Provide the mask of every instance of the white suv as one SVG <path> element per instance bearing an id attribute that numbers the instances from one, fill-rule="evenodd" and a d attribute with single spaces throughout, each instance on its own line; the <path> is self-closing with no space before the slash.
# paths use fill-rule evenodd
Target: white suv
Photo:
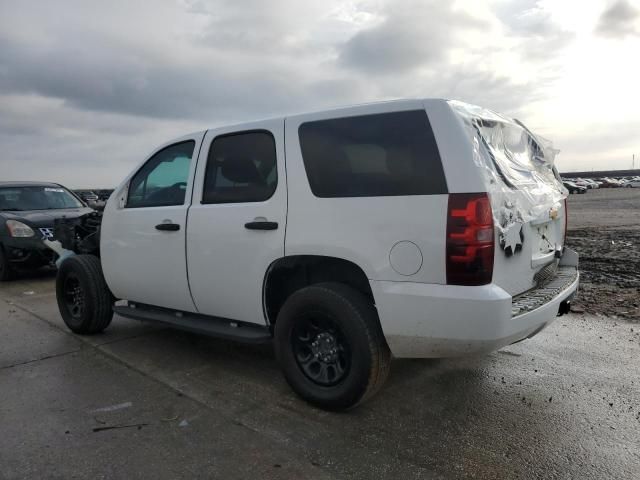
<path id="1" fill-rule="evenodd" d="M 444 357 L 488 352 L 537 334 L 559 314 L 566 313 L 578 285 L 577 254 L 563 246 L 566 228 L 565 190 L 553 165 L 554 150 L 517 121 L 478 107 L 438 99 L 384 102 L 218 128 L 184 136 L 159 148 L 117 188 L 108 201 L 102 219 L 95 213 L 84 219 L 57 222 L 56 236 L 66 251 L 54 245 L 65 259 L 58 270 L 57 291 L 60 311 L 69 329 L 82 334 L 98 333 L 109 325 L 114 311 L 121 316 L 162 323 L 196 332 L 249 342 L 274 341 L 276 356 L 291 387 L 304 399 L 325 409 L 348 409 L 370 396 L 382 385 L 388 373 L 390 357 Z"/>

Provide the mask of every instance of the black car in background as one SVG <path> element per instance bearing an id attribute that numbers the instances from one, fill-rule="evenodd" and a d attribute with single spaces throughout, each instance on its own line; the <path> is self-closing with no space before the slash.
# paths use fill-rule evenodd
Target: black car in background
<path id="1" fill-rule="evenodd" d="M 53 233 L 54 220 L 61 217 L 74 218 L 93 211 L 81 199 L 63 186 L 53 183 L 23 182 L 0 182 L 0 281 L 8 280 L 16 270 L 27 268 L 37 268 L 55 262 L 55 254 L 43 243 L 44 239 L 51 238 Z"/>
<path id="2" fill-rule="evenodd" d="M 588 188 L 578 185 L 571 181 L 563 180 L 563 184 L 571 194 L 577 193 L 582 194 L 586 193 L 587 189 Z"/>

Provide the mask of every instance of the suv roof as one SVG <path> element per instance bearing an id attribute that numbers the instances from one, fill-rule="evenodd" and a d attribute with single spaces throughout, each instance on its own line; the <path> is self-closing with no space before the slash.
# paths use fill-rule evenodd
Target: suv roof
<path id="1" fill-rule="evenodd" d="M 438 97 L 425 98 L 409 97 L 382 101 L 368 102 L 333 106 L 322 109 L 316 109 L 298 112 L 295 112 L 277 116 L 261 118 L 256 119 L 252 118 L 244 121 L 226 124 L 224 123 L 202 130 L 194 131 L 186 136 L 191 136 L 205 132 L 210 129 L 214 129 L 222 127 L 234 128 L 235 127 L 241 127 L 246 124 L 254 123 L 272 120 L 283 120 L 294 117 L 305 115 L 310 115 L 318 113 L 328 113 L 335 112 L 337 116 L 342 116 L 345 110 L 358 109 L 365 109 L 370 106 L 381 105 L 392 105 L 396 104 L 399 106 L 414 102 L 436 101 L 445 102 L 450 100 Z M 166 144 L 168 144 L 185 137 L 185 135 L 174 139 Z"/>

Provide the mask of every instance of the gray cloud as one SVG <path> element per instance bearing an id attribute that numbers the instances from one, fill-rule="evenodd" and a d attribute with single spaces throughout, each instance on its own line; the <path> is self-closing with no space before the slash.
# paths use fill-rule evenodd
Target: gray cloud
<path id="1" fill-rule="evenodd" d="M 314 31 L 319 25 L 326 29 L 328 21 L 322 18 L 326 8 L 322 3 L 302 2 L 295 0 L 271 0 L 267 2 L 260 0 L 218 0 L 214 2 L 207 2 L 196 0 L 188 3 L 188 10 L 199 16 L 205 27 L 193 36 L 212 49 L 223 47 L 227 52 L 240 52 L 244 55 L 252 55 L 255 59 L 266 54 L 270 55 L 272 60 L 287 57 L 291 54 L 300 53 L 306 54 L 313 53 L 329 48 L 330 42 L 323 44 L 321 37 L 312 38 Z"/>
<path id="2" fill-rule="evenodd" d="M 81 0 L 66 0 L 65 23 L 55 21 L 57 11 L 46 11 L 29 21 L 26 14 L 41 7 L 26 0 L 17 4 L 7 4 L 0 19 L 0 94 L 33 94 L 60 99 L 81 110 L 121 113 L 158 118 L 195 119 L 212 122 L 222 118 L 229 121 L 274 115 L 316 106 L 360 100 L 359 96 L 363 90 L 358 79 L 351 79 L 332 65 L 333 39 L 311 41 L 309 34 L 321 27 L 336 28 L 332 19 L 317 20 L 322 6 L 313 7 L 294 0 L 275 0 L 271 2 L 219 0 L 215 2 L 165 0 L 150 11 L 143 2 L 113 0 L 100 17 Z M 31 20 L 30 31 L 14 28 L 13 24 L 20 16 L 25 24 Z M 128 23 L 130 17 L 148 19 L 139 26 Z"/>
<path id="3" fill-rule="evenodd" d="M 523 107 L 542 98 L 539 90 L 540 84 L 534 85 L 530 82 L 517 83 L 505 75 L 494 72 L 484 71 L 474 68 L 459 68 L 447 73 L 442 82 L 439 95 L 446 98 L 457 99 L 484 106 L 511 116 L 520 117 Z"/>
<path id="4" fill-rule="evenodd" d="M 484 105 L 527 120 L 527 110 L 553 87 L 556 53 L 572 41 L 572 34 L 560 28 L 536 0 L 492 1 L 484 5 L 467 2 L 473 11 L 456 10 L 447 2 L 432 0 L 326 0 L 317 3 L 294 0 L 157 0 L 151 9 L 144 0 L 111 0 L 107 3 L 66 0 L 54 2 L 0 0 L 0 140 L 3 156 L 0 160 L 1 178 L 55 180 L 77 187 L 114 185 L 158 144 L 188 132 L 241 121 L 347 104 L 403 97 L 448 97 Z"/>
<path id="5" fill-rule="evenodd" d="M 301 78 L 293 66 L 274 65 L 264 61 L 255 61 L 241 69 L 228 59 L 218 58 L 207 65 L 196 63 L 184 65 L 148 61 L 139 53 L 121 51 L 108 45 L 97 44 L 91 51 L 76 50 L 72 47 L 55 46 L 48 51 L 40 51 L 5 40 L 3 44 L 8 48 L 0 49 L 0 62 L 3 72 L 0 76 L 0 91 L 6 93 L 32 93 L 66 100 L 70 104 L 81 109 L 168 118 L 240 118 L 249 114 L 268 115 L 298 108 L 305 104 L 310 89 L 322 91 L 339 101 L 358 93 L 352 81 L 341 81 L 341 75 L 325 79 L 320 76 L 311 79 Z"/>
<path id="6" fill-rule="evenodd" d="M 596 28 L 596 32 L 605 37 L 618 38 L 623 38 L 629 36 L 640 36 L 640 30 L 638 27 L 638 22 L 640 15 L 640 11 L 627 0 L 617 0 L 606 9 L 600 17 Z"/>
<path id="7" fill-rule="evenodd" d="M 575 38 L 575 34 L 560 27 L 551 17 L 550 13 L 541 7 L 539 0 L 520 0 L 513 2 L 509 2 L 502 5 L 496 11 L 498 17 L 507 28 L 510 35 L 517 40 L 518 44 L 516 49 L 525 60 L 534 61 L 547 60 L 554 57 L 558 52 L 568 46 Z"/>
<path id="8" fill-rule="evenodd" d="M 394 2 L 388 6 L 380 23 L 357 33 L 345 43 L 340 52 L 340 60 L 343 65 L 368 73 L 381 74 L 402 74 L 425 65 L 433 64 L 446 58 L 450 48 L 458 44 L 458 35 L 465 29 L 477 29 L 482 27 L 483 23 L 464 12 L 454 11 L 449 3 L 434 1 L 402 1 Z"/>

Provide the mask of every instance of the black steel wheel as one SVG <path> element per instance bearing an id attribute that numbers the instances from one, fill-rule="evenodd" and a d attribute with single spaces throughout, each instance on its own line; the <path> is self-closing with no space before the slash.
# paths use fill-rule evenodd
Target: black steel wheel
<path id="1" fill-rule="evenodd" d="M 291 294 L 280 310 L 275 325 L 275 350 L 278 361 L 291 388 L 302 398 L 312 404 L 328 410 L 344 410 L 354 407 L 374 394 L 384 384 L 389 370 L 390 355 L 373 302 L 360 292 L 346 285 L 335 283 L 321 283 L 305 287 Z"/>
<path id="2" fill-rule="evenodd" d="M 81 318 L 85 308 L 84 306 L 85 302 L 85 293 L 78 277 L 76 273 L 72 272 L 64 278 L 64 304 L 68 312 L 72 317 L 77 319 Z"/>
<path id="3" fill-rule="evenodd" d="M 319 312 L 312 313 L 296 322 L 291 339 L 295 357 L 299 367 L 310 380 L 319 385 L 328 386 L 337 384 L 347 376 L 349 370 L 351 353 L 348 342 L 334 320 Z"/>

